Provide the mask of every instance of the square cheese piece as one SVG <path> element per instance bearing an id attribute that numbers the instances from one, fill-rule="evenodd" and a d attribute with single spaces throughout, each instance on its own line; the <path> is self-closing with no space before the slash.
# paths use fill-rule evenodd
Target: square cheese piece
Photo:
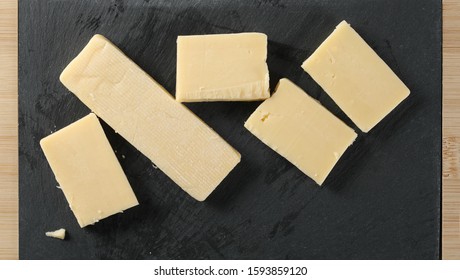
<path id="1" fill-rule="evenodd" d="M 342 21 L 333 32 L 307 60 L 302 64 L 302 68 L 314 79 L 335 102 L 364 133 L 369 131 L 409 95 L 410 91 L 388 66 L 346 21 Z"/>
<path id="2" fill-rule="evenodd" d="M 221 101 L 240 101 L 261 100 L 269 97 L 269 76 L 266 62 L 267 52 L 267 35 L 260 33 L 238 33 L 232 34 L 178 36 L 177 41 L 177 59 L 176 100 L 180 102 Z"/>
<path id="3" fill-rule="evenodd" d="M 287 79 L 280 79 L 275 93 L 261 104 L 245 123 L 245 127 L 263 142 L 288 160 L 317 183 L 321 185 L 344 152 L 354 141 L 357 136 L 355 132 L 298 87 Z"/>
<path id="4" fill-rule="evenodd" d="M 161 170 L 190 195 L 200 201 L 205 199 L 240 161 L 240 154 L 227 143 L 214 131 L 183 105 L 175 101 L 173 97 L 160 85 L 148 75 L 109 41 L 101 35 L 95 35 L 81 52 L 66 68 L 62 73 L 60 77 L 61 82 L 87 106 L 136 148 L 146 156 Z"/>
<path id="5" fill-rule="evenodd" d="M 52 170 L 80 226 L 84 227 L 97 222 L 102 219 L 137 205 L 138 201 L 108 141 L 96 115 L 91 113 L 87 116 L 40 140 L 40 144 Z"/>

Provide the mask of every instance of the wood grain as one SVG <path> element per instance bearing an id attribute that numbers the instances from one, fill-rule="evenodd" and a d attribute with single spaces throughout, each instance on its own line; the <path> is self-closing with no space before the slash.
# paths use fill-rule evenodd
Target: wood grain
<path id="1" fill-rule="evenodd" d="M 18 189 L 17 108 L 17 0 L 1 0 L 0 5 L 0 142 L 0 259 L 18 259 Z M 443 5 L 443 121 L 443 164 L 442 255 L 443 259 L 460 259 L 460 110 L 460 47 L 460 0 L 444 0 Z"/>
<path id="2" fill-rule="evenodd" d="M 459 92 L 460 88 L 460 0 L 445 0 L 443 3 L 443 178 L 442 183 L 443 187 L 442 202 L 442 259 L 460 259 L 460 149 L 460 96 Z"/>
<path id="3" fill-rule="evenodd" d="M 0 2 L 0 114 L 0 259 L 18 259 L 18 148 L 17 101 L 17 74 L 18 70 L 17 65 L 17 0 L 4 0 Z"/>

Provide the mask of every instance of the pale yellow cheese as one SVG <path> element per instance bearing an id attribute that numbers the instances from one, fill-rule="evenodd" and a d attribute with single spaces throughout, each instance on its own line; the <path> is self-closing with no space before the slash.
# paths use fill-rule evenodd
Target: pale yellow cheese
<path id="1" fill-rule="evenodd" d="M 245 127 L 263 142 L 288 160 L 316 182 L 321 185 L 344 152 L 354 141 L 357 136 L 355 132 L 318 103 L 315 99 L 311 98 L 301 89 L 287 79 L 280 79 L 275 93 L 261 104 L 245 123 Z"/>
<path id="2" fill-rule="evenodd" d="M 261 100 L 269 97 L 269 76 L 266 62 L 267 52 L 267 35 L 260 33 L 237 33 L 233 34 L 196 35 L 184 36 L 179 36 L 177 40 L 177 68 L 176 91 L 176 100 L 183 102 L 214 101 L 238 101 Z"/>
<path id="3" fill-rule="evenodd" d="M 410 91 L 405 85 L 372 49 L 347 22 L 342 21 L 333 32 L 307 60 L 302 64 L 302 68 L 313 78 L 363 132 L 368 132 L 389 113 L 403 100 L 409 95 Z"/>
<path id="4" fill-rule="evenodd" d="M 65 239 L 66 230 L 62 228 L 55 231 L 47 232 L 44 234 L 48 237 L 50 237 L 63 240 Z"/>
<path id="5" fill-rule="evenodd" d="M 89 115 L 42 139 L 40 144 L 52 170 L 80 226 L 84 227 L 97 222 L 102 219 L 137 205 L 138 202 L 124 173 L 108 141 L 96 115 L 90 113 Z"/>
<path id="6" fill-rule="evenodd" d="M 184 190 L 197 200 L 203 201 L 228 174 L 240 160 L 240 154 L 182 104 L 176 102 L 168 92 L 121 52 L 118 48 L 101 35 L 95 35 L 81 52 L 66 68 L 61 75 L 59 80 L 95 113 L 148 158 Z"/>

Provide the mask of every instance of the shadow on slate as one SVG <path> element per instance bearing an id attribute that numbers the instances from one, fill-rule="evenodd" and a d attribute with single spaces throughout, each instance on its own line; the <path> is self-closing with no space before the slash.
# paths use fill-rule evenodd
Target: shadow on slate
<path id="1" fill-rule="evenodd" d="M 19 115 L 20 259 L 437 259 L 440 255 L 441 102 L 441 1 L 331 1 L 229 1 L 195 1 L 193 5 L 185 1 L 32 1 L 19 2 Z M 204 203 L 194 201 L 146 158 L 104 123 L 104 129 L 139 200 L 140 205 L 83 229 L 79 228 L 39 146 L 40 139 L 86 115 L 90 111 L 59 82 L 59 74 L 96 32 L 105 35 L 168 90 L 175 93 L 176 35 L 261 31 L 269 35 L 268 58 L 272 89 L 281 77 L 289 78 L 351 127 L 357 128 L 300 66 L 342 19 L 347 20 L 411 89 L 411 96 L 368 134 L 362 133 L 336 166 L 322 188 L 247 131 L 242 124 L 261 102 L 185 104 L 242 154 L 243 160 Z M 63 242 L 45 237 L 44 233 L 61 227 L 68 229 L 69 238 Z"/>

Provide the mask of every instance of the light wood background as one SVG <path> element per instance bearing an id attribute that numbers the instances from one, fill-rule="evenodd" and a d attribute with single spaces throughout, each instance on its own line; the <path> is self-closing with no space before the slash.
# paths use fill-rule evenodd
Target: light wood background
<path id="1" fill-rule="evenodd" d="M 0 0 L 0 259 L 18 259 L 18 149 L 17 102 L 17 0 Z M 443 145 L 443 184 L 442 207 L 442 258 L 447 259 L 460 259 L 460 102 L 460 0 L 443 0 L 443 7 Z"/>
<path id="2" fill-rule="evenodd" d="M 442 202 L 442 259 L 460 259 L 460 0 L 444 0 L 443 3 L 443 164 L 442 183 L 443 187 Z"/>
<path id="3" fill-rule="evenodd" d="M 17 74 L 18 70 L 17 65 L 17 0 L 0 0 L 0 259 L 18 259 L 18 142 L 17 93 L 18 83 Z"/>

